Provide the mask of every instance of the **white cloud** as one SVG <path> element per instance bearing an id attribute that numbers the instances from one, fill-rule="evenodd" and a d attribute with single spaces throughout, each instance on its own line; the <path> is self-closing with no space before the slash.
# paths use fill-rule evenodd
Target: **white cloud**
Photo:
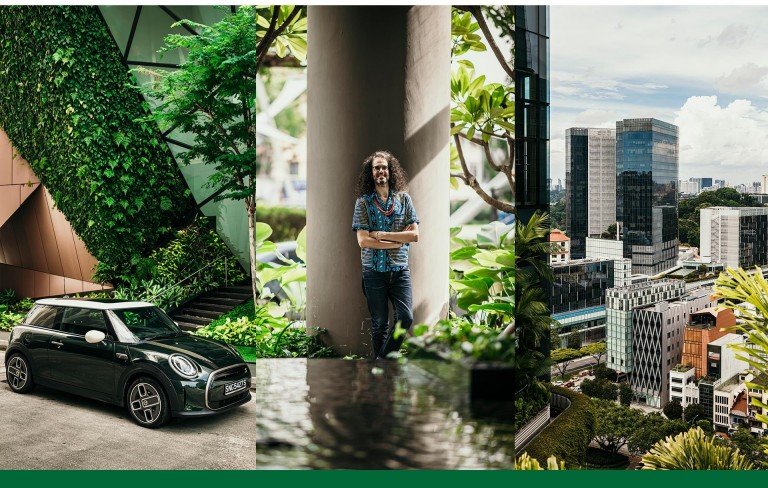
<path id="1" fill-rule="evenodd" d="M 695 96 L 689 98 L 681 108 L 673 124 L 680 126 L 680 153 L 681 177 L 692 176 L 693 167 L 701 165 L 711 165 L 722 168 L 716 177 L 736 179 L 743 177 L 745 182 L 754 180 L 768 166 L 768 110 L 757 108 L 751 101 L 742 99 L 736 100 L 725 106 L 718 105 L 717 96 Z M 742 174 L 737 177 L 733 176 L 739 168 Z"/>
<path id="2" fill-rule="evenodd" d="M 722 92 L 738 94 L 759 87 L 768 74 L 768 67 L 764 66 L 759 66 L 754 63 L 750 62 L 735 69 L 728 75 L 724 75 L 715 80 L 715 86 Z"/>

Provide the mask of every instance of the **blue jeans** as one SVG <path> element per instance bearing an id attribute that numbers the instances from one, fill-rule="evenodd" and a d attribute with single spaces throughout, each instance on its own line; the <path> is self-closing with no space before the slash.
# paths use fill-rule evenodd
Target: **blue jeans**
<path id="1" fill-rule="evenodd" d="M 404 335 L 394 338 L 395 326 L 390 329 L 388 319 L 388 301 L 392 302 L 394 309 L 394 323 L 400 322 L 400 327 L 405 330 L 409 329 L 413 322 L 411 281 L 409 270 L 384 272 L 379 272 L 363 268 L 363 287 L 372 321 L 372 327 L 371 332 L 374 356 L 378 358 L 387 356 L 390 352 L 398 351 L 404 339 Z"/>

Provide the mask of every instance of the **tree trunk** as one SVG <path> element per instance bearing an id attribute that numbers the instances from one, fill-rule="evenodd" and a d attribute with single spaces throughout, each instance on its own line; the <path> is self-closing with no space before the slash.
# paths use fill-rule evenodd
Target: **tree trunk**
<path id="1" fill-rule="evenodd" d="M 255 195 L 253 203 L 246 200 L 246 205 L 248 217 L 249 237 L 250 270 L 251 274 L 252 288 L 254 307 L 257 305 L 256 266 L 256 250 L 255 227 Z"/>

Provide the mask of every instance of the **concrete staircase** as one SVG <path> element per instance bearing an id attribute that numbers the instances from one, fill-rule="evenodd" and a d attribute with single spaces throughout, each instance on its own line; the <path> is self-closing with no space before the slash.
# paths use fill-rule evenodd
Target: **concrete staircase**
<path id="1" fill-rule="evenodd" d="M 171 318 L 176 321 L 183 330 L 192 332 L 207 325 L 220 316 L 230 311 L 237 306 L 253 298 L 251 286 L 237 286 L 221 287 L 203 294 L 170 314 Z"/>

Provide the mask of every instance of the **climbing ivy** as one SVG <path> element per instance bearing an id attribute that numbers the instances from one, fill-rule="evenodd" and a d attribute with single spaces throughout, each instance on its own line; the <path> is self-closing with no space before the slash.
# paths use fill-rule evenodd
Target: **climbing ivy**
<path id="1" fill-rule="evenodd" d="M 25 158 L 90 252 L 101 262 L 111 267 L 118 267 L 139 256 L 146 256 L 169 234 L 190 220 L 194 202 L 155 124 L 138 120 L 148 115 L 148 106 L 129 86 L 132 81 L 104 22 L 95 7 L 7 6 L 0 9 L 0 124 L 19 153 L 13 156 Z"/>

